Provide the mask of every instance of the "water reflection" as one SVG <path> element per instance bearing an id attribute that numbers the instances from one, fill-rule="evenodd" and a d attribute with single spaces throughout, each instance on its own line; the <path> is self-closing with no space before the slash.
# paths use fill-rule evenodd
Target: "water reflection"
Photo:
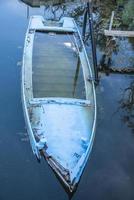
<path id="1" fill-rule="evenodd" d="M 85 2 L 84 4 L 82 0 L 72 0 L 74 1 L 66 0 L 49 0 L 45 1 L 33 0 L 20 0 L 27 5 L 27 16 L 30 16 L 30 11 L 33 9 L 30 7 L 40 7 L 44 10 L 43 15 L 45 19 L 58 20 L 62 17 L 64 16 L 68 16 L 73 17 L 81 24 L 81 16 L 83 15 L 85 7 Z"/>
<path id="2" fill-rule="evenodd" d="M 128 128 L 129 126 L 134 134 L 134 81 L 132 81 L 128 87 L 123 90 L 122 97 L 120 101 L 120 106 L 124 112 L 123 115 L 122 120 L 123 118 L 123 120 L 128 126 Z"/>
<path id="3" fill-rule="evenodd" d="M 40 7 L 42 5 L 57 5 L 65 2 L 65 0 L 21 0 L 28 5 L 30 5 L 32 7 Z"/>

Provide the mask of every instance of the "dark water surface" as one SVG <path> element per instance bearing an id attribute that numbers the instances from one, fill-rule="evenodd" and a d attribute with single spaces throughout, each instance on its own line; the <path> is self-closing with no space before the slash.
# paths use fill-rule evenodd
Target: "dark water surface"
<path id="1" fill-rule="evenodd" d="M 67 200 L 68 197 L 58 180 L 56 179 L 54 174 L 44 161 L 38 164 L 31 150 L 31 148 L 27 138 L 21 102 L 21 63 L 23 50 L 24 38 L 28 22 L 27 17 L 27 6 L 16 0 L 1 0 L 0 5 L 0 23 L 1 27 L 0 34 L 0 66 L 1 70 L 0 75 L 0 155 L 0 200 Z M 124 89 L 128 87 L 130 83 L 134 80 L 133 76 L 125 76 L 113 75 L 107 76 L 103 75 L 101 78 L 100 84 L 97 90 L 98 114 L 98 118 L 95 141 L 90 159 L 87 165 L 77 190 L 72 199 L 77 200 L 134 200 L 134 136 L 131 129 L 122 120 L 124 113 L 120 108 L 120 102 Z M 43 8 L 37 9 L 30 9 L 30 14 L 43 14 Z"/>

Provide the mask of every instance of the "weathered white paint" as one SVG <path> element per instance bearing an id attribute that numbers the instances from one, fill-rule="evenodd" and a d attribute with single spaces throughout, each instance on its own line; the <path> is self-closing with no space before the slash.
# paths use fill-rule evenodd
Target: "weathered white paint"
<path id="1" fill-rule="evenodd" d="M 46 158 L 49 164 L 59 176 L 71 192 L 74 189 L 80 178 L 90 153 L 93 143 L 95 133 L 96 115 L 96 99 L 95 90 L 92 71 L 89 62 L 87 54 L 78 29 L 75 22 L 72 18 L 62 18 L 59 22 L 61 26 L 54 27 L 46 26 L 44 19 L 40 16 L 33 16 L 30 20 L 25 42 L 23 62 L 22 75 L 22 98 L 25 118 L 30 139 L 31 145 L 34 153 L 40 160 L 40 151 L 43 151 Z M 57 31 L 63 32 L 73 33 L 78 51 L 79 56 L 83 71 L 86 93 L 86 100 L 77 99 L 61 98 L 33 98 L 32 73 L 32 53 L 34 37 L 36 30 L 59 32 Z M 81 44 L 81 48 L 79 50 L 79 46 L 77 43 L 77 39 L 79 39 Z M 89 81 L 89 77 L 91 77 L 91 81 Z"/>
<path id="2" fill-rule="evenodd" d="M 104 34 L 107 36 L 120 37 L 134 37 L 134 31 L 126 31 L 112 30 L 104 30 Z"/>

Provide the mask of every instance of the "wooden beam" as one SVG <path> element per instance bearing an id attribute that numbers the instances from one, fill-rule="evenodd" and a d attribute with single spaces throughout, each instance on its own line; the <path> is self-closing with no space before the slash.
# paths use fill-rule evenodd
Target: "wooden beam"
<path id="1" fill-rule="evenodd" d="M 104 30 L 105 37 L 106 36 L 113 36 L 126 37 L 134 37 L 134 31 L 125 31 L 111 30 Z"/>
<path id="2" fill-rule="evenodd" d="M 112 11 L 110 23 L 109 28 L 110 31 L 112 28 L 114 16 L 114 11 Z"/>

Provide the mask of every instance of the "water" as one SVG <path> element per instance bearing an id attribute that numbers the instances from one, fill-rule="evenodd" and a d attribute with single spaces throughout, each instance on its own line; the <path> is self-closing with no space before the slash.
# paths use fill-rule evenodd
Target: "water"
<path id="1" fill-rule="evenodd" d="M 36 33 L 35 36 L 33 51 L 33 93 L 34 97 L 39 97 L 37 98 L 46 97 L 81 98 L 86 98 L 85 95 L 84 79 L 82 69 L 75 45 L 75 40 L 74 42 L 73 34 L 68 34 L 40 33 Z"/>
<path id="2" fill-rule="evenodd" d="M 16 0 L 13 1 L 1 0 L 0 7 L 0 22 L 1 26 L 0 37 L 0 68 L 1 66 L 0 80 L 0 136 L 0 200 L 7 200 L 11 199 L 18 200 L 68 200 L 68 196 L 63 189 L 61 185 L 47 164 L 43 161 L 39 164 L 34 157 L 27 138 L 21 102 L 21 68 L 20 63 L 22 59 L 24 37 L 28 23 L 27 16 L 27 6 Z M 122 98 L 123 91 L 128 87 L 133 80 L 133 76 L 111 75 L 109 76 L 101 75 L 101 79 L 100 84 L 97 89 L 98 117 L 95 142 L 93 148 L 92 154 L 82 177 L 78 188 L 72 199 L 75 200 L 87 199 L 100 200 L 127 200 L 134 200 L 134 192 L 133 188 L 134 182 L 134 135 L 132 134 L 132 130 L 127 123 L 124 123 L 123 116 L 125 115 L 125 111 L 120 108 L 120 101 Z M 42 8 L 30 8 L 30 14 L 42 14 L 45 10 Z M 119 59 L 118 56 L 114 59 Z"/>

